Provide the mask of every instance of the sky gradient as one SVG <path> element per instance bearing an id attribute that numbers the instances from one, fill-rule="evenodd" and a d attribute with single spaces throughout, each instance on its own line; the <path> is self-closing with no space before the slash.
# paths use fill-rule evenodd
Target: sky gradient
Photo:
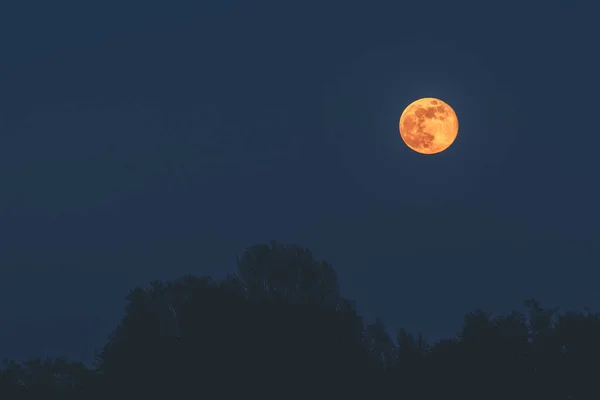
<path id="1" fill-rule="evenodd" d="M 235 269 L 235 258 L 248 246 L 273 240 L 302 245 L 333 264 L 339 275 L 343 294 L 355 300 L 366 318 L 381 317 L 393 333 L 401 326 L 434 339 L 458 332 L 464 313 L 479 307 L 499 314 L 520 307 L 522 300 L 534 297 L 547 306 L 600 309 L 600 253 L 600 132 L 599 123 L 600 60 L 596 50 L 598 6 L 576 1 L 548 1 L 541 8 L 515 2 L 490 3 L 428 2 L 410 5 L 370 2 L 308 2 L 294 6 L 275 1 L 239 2 L 105 2 L 94 8 L 82 3 L 34 1 L 0 8 L 0 357 L 66 356 L 88 361 L 120 320 L 128 290 L 156 279 L 173 279 L 185 274 L 224 276 Z M 459 137 L 450 149 L 433 157 L 415 154 L 402 142 L 397 128 L 402 109 L 419 97 L 438 97 L 452 106 L 459 117 Z"/>

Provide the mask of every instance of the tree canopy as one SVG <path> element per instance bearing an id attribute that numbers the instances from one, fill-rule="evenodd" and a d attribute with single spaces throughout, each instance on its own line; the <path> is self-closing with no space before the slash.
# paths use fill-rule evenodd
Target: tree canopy
<path id="1" fill-rule="evenodd" d="M 129 292 L 124 317 L 97 356 L 93 369 L 64 359 L 36 360 L 20 363 L 6 360 L 0 370 L 0 397 L 10 399 L 109 399 L 127 396 L 131 398 L 212 399 L 257 396 L 264 398 L 345 398 L 358 395 L 404 399 L 460 398 L 465 399 L 600 399 L 598 380 L 600 366 L 600 315 L 591 311 L 559 313 L 557 309 L 545 309 L 533 298 L 524 302 L 523 309 L 504 316 L 494 316 L 481 310 L 470 311 L 465 317 L 462 329 L 455 337 L 428 344 L 420 333 L 412 334 L 401 328 L 395 335 L 389 333 L 381 318 L 370 323 L 358 315 L 354 303 L 341 295 L 336 273 L 330 264 L 315 259 L 310 251 L 301 247 L 274 243 L 250 247 L 238 258 L 236 270 L 224 279 L 188 276 L 172 281 L 156 281 L 144 288 L 134 288 Z"/>

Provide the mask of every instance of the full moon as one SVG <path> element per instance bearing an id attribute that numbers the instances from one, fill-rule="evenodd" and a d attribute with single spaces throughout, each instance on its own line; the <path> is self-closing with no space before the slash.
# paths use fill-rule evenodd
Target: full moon
<path id="1" fill-rule="evenodd" d="M 452 108 L 446 103 L 436 98 L 422 98 L 409 104 L 401 115 L 399 123 L 399 129 L 401 137 L 407 146 L 416 152 L 423 154 L 434 154 L 442 152 L 452 145 L 456 138 L 458 133 L 458 119 L 456 114 Z"/>

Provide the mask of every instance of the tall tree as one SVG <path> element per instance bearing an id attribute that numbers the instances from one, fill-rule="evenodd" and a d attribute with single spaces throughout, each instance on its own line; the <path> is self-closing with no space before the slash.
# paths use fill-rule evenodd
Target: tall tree
<path id="1" fill-rule="evenodd" d="M 153 282 L 149 288 L 137 288 L 129 293 L 125 316 L 100 355 L 98 364 L 110 388 L 126 387 L 134 395 L 173 395 L 173 388 L 182 389 L 196 384 L 217 385 L 231 396 L 240 395 L 233 392 L 243 387 L 249 393 L 262 391 L 265 384 L 272 390 L 300 385 L 300 377 L 307 382 L 301 384 L 303 388 L 316 387 L 316 381 L 331 389 L 351 386 L 349 382 L 335 386 L 352 375 L 354 384 L 363 381 L 367 357 L 364 340 L 364 323 L 351 303 L 340 296 L 336 275 L 329 264 L 314 259 L 309 251 L 296 246 L 274 244 L 249 248 L 239 260 L 237 274 L 218 282 L 209 279 L 187 276 L 172 282 Z M 234 386 L 227 383 L 231 378 L 239 383 Z M 270 376 L 268 383 L 263 380 Z"/>
<path id="2" fill-rule="evenodd" d="M 273 298 L 285 299 L 289 301 L 302 303 L 313 302 L 337 306 L 340 300 L 340 291 L 336 273 L 329 263 L 315 260 L 312 254 L 309 250 L 296 245 L 284 245 L 274 241 L 269 245 L 258 245 L 248 248 L 238 260 L 237 267 L 237 276 L 249 295 L 266 294 Z"/>

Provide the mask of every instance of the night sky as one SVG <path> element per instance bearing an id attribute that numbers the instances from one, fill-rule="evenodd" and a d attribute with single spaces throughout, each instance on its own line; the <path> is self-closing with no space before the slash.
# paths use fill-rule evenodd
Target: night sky
<path id="1" fill-rule="evenodd" d="M 89 362 L 121 318 L 128 290 L 156 279 L 174 279 L 188 273 L 221 277 L 234 270 L 236 257 L 247 247 L 272 240 L 304 246 L 337 269 L 343 294 L 356 302 L 368 321 L 380 316 L 394 335 L 400 326 L 433 340 L 458 333 L 465 313 L 477 308 L 501 314 L 520 308 L 524 299 L 535 297 L 545 306 L 600 309 L 600 156 L 600 58 L 597 44 L 599 5 L 585 1 L 455 2 L 296 2 L 260 1 L 129 2 L 13 2 L 0 8 L 0 358 L 64 356 Z M 418 155 L 403 143 L 397 129 L 402 109 L 419 97 L 438 97 L 454 107 L 460 123 L 458 138 L 450 149 L 435 156 Z"/>

